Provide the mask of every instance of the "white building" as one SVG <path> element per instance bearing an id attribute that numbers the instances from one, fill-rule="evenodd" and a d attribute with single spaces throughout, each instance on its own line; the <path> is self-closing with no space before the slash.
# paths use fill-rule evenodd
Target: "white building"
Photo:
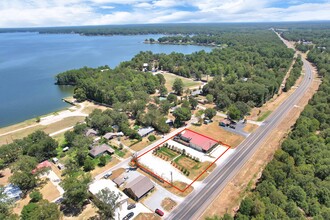
<path id="1" fill-rule="evenodd" d="M 122 214 L 127 212 L 128 201 L 129 197 L 117 188 L 115 183 L 108 179 L 101 179 L 95 181 L 89 186 L 89 190 L 94 196 L 103 189 L 107 188 L 112 191 L 116 194 L 120 194 L 120 196 L 117 202 L 119 204 L 115 211 L 115 219 L 121 219 L 125 216 Z"/>

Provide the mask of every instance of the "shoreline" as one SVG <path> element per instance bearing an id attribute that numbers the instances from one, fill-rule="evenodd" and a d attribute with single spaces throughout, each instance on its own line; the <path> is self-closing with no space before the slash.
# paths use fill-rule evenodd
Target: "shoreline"
<path id="1" fill-rule="evenodd" d="M 73 104 L 72 104 L 67 101 L 67 99 L 73 98 L 73 96 L 69 96 L 67 97 L 61 99 L 61 100 L 69 105 L 70 106 L 60 108 L 54 111 L 52 111 L 48 113 L 37 116 L 36 117 L 27 119 L 23 121 L 17 122 L 12 123 L 7 125 L 1 126 L 0 126 L 0 139 L 2 134 L 1 130 L 2 131 L 3 130 L 10 129 L 8 128 L 13 127 L 22 125 L 26 124 L 25 125 L 29 126 L 33 124 L 37 125 L 40 124 L 36 122 L 37 117 L 38 118 L 42 119 L 41 118 L 47 117 L 52 115 L 56 115 L 63 111 L 68 110 L 72 107 L 77 105 Z"/>

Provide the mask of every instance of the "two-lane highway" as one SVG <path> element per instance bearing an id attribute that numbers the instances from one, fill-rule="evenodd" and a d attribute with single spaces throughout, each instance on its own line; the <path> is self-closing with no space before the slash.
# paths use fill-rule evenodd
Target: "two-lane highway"
<path id="1" fill-rule="evenodd" d="M 305 74 L 304 78 L 301 84 L 289 98 L 278 107 L 268 118 L 262 126 L 261 126 L 252 134 L 241 143 L 223 166 L 217 168 L 203 181 L 205 184 L 204 188 L 195 191 L 186 198 L 166 219 L 181 220 L 191 220 L 198 219 L 206 209 L 233 177 L 234 177 L 253 154 L 260 145 L 278 125 L 287 116 L 291 109 L 295 106 L 305 93 L 310 86 L 313 80 L 313 77 L 310 63 L 303 59 Z"/>

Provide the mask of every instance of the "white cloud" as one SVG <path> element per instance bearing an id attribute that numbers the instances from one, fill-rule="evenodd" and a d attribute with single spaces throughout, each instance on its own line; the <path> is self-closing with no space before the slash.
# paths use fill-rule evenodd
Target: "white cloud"
<path id="1" fill-rule="evenodd" d="M 0 27 L 18 27 L 43 26 L 91 25 L 141 23 L 185 22 L 225 22 L 282 21 L 323 20 L 330 20 L 330 3 L 328 0 L 323 3 L 296 3 L 286 8 L 274 7 L 270 7 L 271 3 L 280 1 L 278 0 L 173 0 L 27 0 L 0 0 Z M 198 10 L 192 12 L 188 11 L 181 11 L 175 7 L 180 6 L 192 6 Z M 98 10 L 99 8 L 106 9 L 113 9 L 107 14 L 103 14 Z M 119 7 L 111 4 L 120 4 L 124 7 Z M 124 9 L 130 4 L 130 10 Z"/>

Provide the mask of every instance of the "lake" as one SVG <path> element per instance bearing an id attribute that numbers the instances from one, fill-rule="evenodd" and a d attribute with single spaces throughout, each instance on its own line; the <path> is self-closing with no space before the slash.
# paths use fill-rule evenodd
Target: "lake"
<path id="1" fill-rule="evenodd" d="M 200 50 L 211 51 L 211 48 L 207 47 L 187 45 L 171 45 L 143 44 L 144 39 L 152 37 L 156 39 L 162 35 L 111 36 L 83 36 L 72 34 L 52 34 L 48 35 L 35 33 L 5 33 L 0 35 L 0 127 L 2 127 L 19 122 L 62 109 L 63 108 L 69 106 L 60 99 L 72 95 L 72 88 L 63 86 L 54 85 L 56 74 L 70 69 L 79 68 L 84 66 L 95 67 L 103 65 L 108 65 L 113 68 L 123 61 L 129 60 L 135 55 L 141 51 L 151 51 L 155 53 L 170 53 L 174 51 L 186 54 L 192 53 Z"/>

